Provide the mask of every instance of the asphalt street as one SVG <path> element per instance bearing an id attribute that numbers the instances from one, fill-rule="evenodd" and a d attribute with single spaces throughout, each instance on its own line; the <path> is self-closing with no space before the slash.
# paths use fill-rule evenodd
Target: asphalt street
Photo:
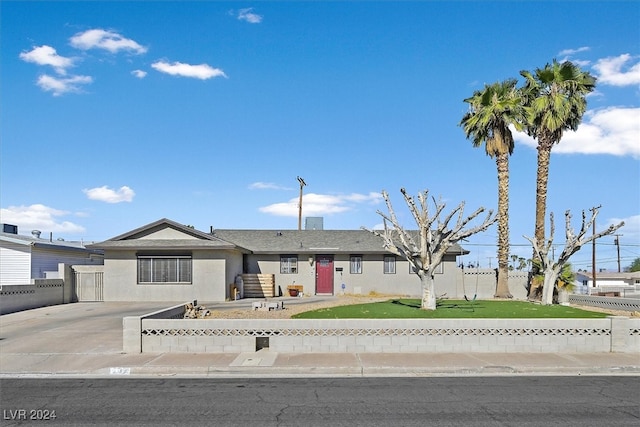
<path id="1" fill-rule="evenodd" d="M 3 425 L 126 426 L 445 426 L 634 426 L 640 425 L 640 384 L 635 376 L 548 377 L 522 377 L 395 378 L 356 378 L 274 379 L 254 378 L 232 379 L 105 379 L 5 378 L 1 380 L 2 392 L 0 400 Z"/>

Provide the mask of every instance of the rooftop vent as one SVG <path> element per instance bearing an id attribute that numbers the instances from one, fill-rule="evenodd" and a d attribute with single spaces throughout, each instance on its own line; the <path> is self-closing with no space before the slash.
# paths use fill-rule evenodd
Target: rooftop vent
<path id="1" fill-rule="evenodd" d="M 32 234 L 33 237 L 39 239 L 41 234 L 41 231 L 39 230 L 32 230 L 31 234 Z"/>
<path id="2" fill-rule="evenodd" d="M 2 232 L 10 234 L 18 234 L 18 229 L 17 225 L 7 224 L 2 224 Z"/>

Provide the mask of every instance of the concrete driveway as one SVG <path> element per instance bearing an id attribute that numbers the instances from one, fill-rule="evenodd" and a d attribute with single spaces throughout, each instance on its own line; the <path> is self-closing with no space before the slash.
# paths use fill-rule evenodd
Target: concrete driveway
<path id="1" fill-rule="evenodd" d="M 110 366 L 115 356 L 122 354 L 122 318 L 126 316 L 140 315 L 170 306 L 172 303 L 161 302 L 145 303 L 123 303 L 81 302 L 33 309 L 0 316 L 0 373 L 36 372 L 49 373 L 81 370 L 83 360 L 95 364 L 100 358 L 105 362 L 98 365 Z"/>
<path id="2" fill-rule="evenodd" d="M 122 352 L 122 318 L 128 316 L 137 316 L 181 303 L 180 302 L 114 303 L 97 302 L 93 303 L 76 303 L 29 310 L 0 316 L 0 377 L 45 376 L 113 376 L 130 375 L 173 376 L 284 376 L 392 376 L 473 375 L 547 375 L 551 374 L 578 375 L 593 374 L 600 375 L 625 374 L 638 375 L 640 371 L 640 358 L 637 353 L 553 354 L 504 353 L 500 354 L 484 353 L 445 354 L 341 353 L 282 354 L 269 352 L 232 354 L 226 353 L 150 353 L 128 354 Z M 236 306 L 220 303 L 220 307 Z M 250 303 L 244 300 L 240 305 Z"/>

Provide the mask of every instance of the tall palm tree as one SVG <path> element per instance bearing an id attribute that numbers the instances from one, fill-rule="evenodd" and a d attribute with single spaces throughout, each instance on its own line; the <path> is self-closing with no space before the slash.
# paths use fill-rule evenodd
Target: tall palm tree
<path id="1" fill-rule="evenodd" d="M 565 130 L 577 130 L 587 107 L 586 96 L 595 89 L 596 79 L 588 72 L 583 71 L 576 65 L 568 61 L 560 63 L 555 60 L 550 64 L 546 64 L 544 68 L 537 68 L 534 73 L 525 70 L 519 73 L 525 78 L 525 85 L 522 90 L 524 99 L 526 115 L 526 132 L 537 140 L 538 144 L 536 189 L 535 226 L 534 236 L 538 242 L 543 242 L 545 237 L 545 228 L 546 204 L 549 168 L 551 152 L 554 145 L 560 142 Z M 529 295 L 534 291 L 533 286 Z"/>
<path id="2" fill-rule="evenodd" d="M 475 91 L 473 96 L 464 100 L 469 106 L 469 110 L 463 117 L 460 123 L 468 139 L 471 139 L 474 147 L 479 147 L 484 143 L 486 154 L 496 161 L 498 180 L 498 278 L 496 287 L 495 298 L 511 298 L 508 282 L 509 232 L 509 156 L 513 153 L 514 141 L 509 125 L 514 125 L 518 130 L 522 129 L 522 100 L 519 91 L 516 87 L 517 81 L 513 79 L 509 79 L 503 82 L 498 82 L 485 86 L 483 90 Z"/>

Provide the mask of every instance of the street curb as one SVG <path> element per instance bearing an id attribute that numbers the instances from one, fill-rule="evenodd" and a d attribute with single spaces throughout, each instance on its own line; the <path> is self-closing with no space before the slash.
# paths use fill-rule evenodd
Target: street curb
<path id="1" fill-rule="evenodd" d="M 445 368 L 357 367 L 234 367 L 225 368 L 215 367 L 137 366 L 131 367 L 104 368 L 91 372 L 38 372 L 0 373 L 0 378 L 78 378 L 129 378 L 152 377 L 226 378 L 281 378 L 285 377 L 298 378 L 328 377 L 337 378 L 378 377 L 471 377 L 494 376 L 640 376 L 640 366 L 569 368 L 565 367 L 517 368 L 506 366 L 490 366 L 478 368 L 463 368 L 455 369 Z"/>

